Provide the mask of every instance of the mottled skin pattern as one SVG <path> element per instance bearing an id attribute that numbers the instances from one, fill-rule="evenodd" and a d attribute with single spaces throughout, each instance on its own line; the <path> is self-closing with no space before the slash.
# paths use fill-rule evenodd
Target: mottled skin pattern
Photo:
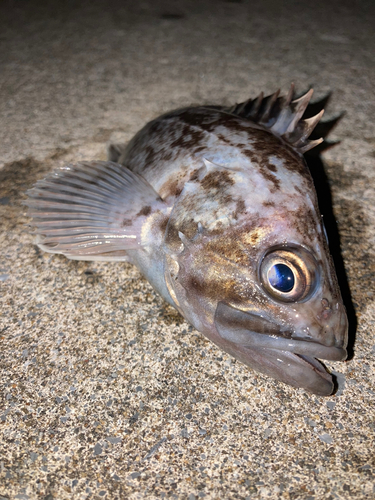
<path id="1" fill-rule="evenodd" d="M 259 125 L 216 109 L 199 107 L 175 111 L 149 123 L 134 137 L 117 161 L 146 179 L 169 207 L 151 216 L 144 233 L 153 235 L 153 243 L 138 250 L 127 251 L 131 261 L 137 265 L 157 290 L 195 327 L 223 349 L 248 365 L 292 385 L 303 387 L 316 393 L 329 394 L 333 388 L 330 378 L 317 363 L 288 352 L 268 350 L 239 345 L 222 337 L 215 326 L 217 305 L 222 302 L 241 311 L 250 313 L 258 318 L 249 329 L 254 331 L 262 320 L 275 324 L 280 337 L 304 340 L 332 348 L 332 359 L 343 359 L 347 340 L 347 321 L 325 237 L 312 179 L 302 156 L 284 141 Z M 287 247 L 301 246 L 313 255 L 318 265 L 319 282 L 313 295 L 303 302 L 283 303 L 270 296 L 259 281 L 259 267 L 263 257 L 270 248 Z"/>
<path id="2" fill-rule="evenodd" d="M 278 97 L 278 93 L 237 104 L 233 108 L 207 107 L 187 108 L 169 113 L 147 124 L 127 146 L 113 144 L 109 149 L 109 161 L 80 162 L 62 167 L 41 180 L 29 191 L 27 203 L 37 236 L 37 243 L 42 250 L 81 260 L 121 261 L 128 260 L 136 264 L 155 289 L 193 325 L 219 346 L 247 365 L 286 383 L 323 395 L 331 394 L 334 387 L 332 378 L 317 359 L 340 360 L 346 357 L 347 321 L 325 237 L 313 183 L 302 154 L 317 145 L 322 144 L 323 139 L 307 140 L 322 115 L 322 109 L 314 118 L 302 119 L 313 91 L 293 100 L 293 86 L 286 97 Z"/>

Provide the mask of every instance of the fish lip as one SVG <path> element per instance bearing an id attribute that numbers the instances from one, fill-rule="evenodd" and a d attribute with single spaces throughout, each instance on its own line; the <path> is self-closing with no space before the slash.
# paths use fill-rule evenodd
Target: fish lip
<path id="1" fill-rule="evenodd" d="M 280 346 L 275 348 L 275 350 L 286 350 L 300 356 L 310 358 L 321 359 L 331 361 L 344 361 L 347 357 L 347 350 L 341 347 L 331 346 L 327 346 L 323 344 L 313 341 L 309 340 L 297 340 L 292 338 L 290 339 L 282 339 L 289 343 L 288 345 L 289 349 L 285 349 L 284 342 Z"/>
<path id="2" fill-rule="evenodd" d="M 321 375 L 325 376 L 324 378 L 331 380 L 332 376 L 331 375 L 326 369 L 325 365 L 318 359 L 313 357 L 306 356 L 293 353 L 296 357 L 301 359 L 303 362 L 307 363 L 316 371 Z"/>
<path id="3" fill-rule="evenodd" d="M 283 336 L 281 331 L 271 334 L 254 331 L 248 328 L 249 319 L 255 318 L 257 315 L 240 310 L 229 305 L 221 301 L 217 307 L 215 314 L 215 326 L 221 338 L 243 347 L 251 349 L 267 349 L 275 351 L 286 351 L 294 354 L 311 358 L 333 361 L 344 361 L 347 357 L 347 352 L 344 347 L 324 345 L 309 338 L 308 339 Z"/>
<path id="4" fill-rule="evenodd" d="M 243 346 L 249 349 L 253 348 L 262 348 L 267 350 L 280 351 L 286 351 L 301 357 L 320 359 L 328 361 L 344 361 L 347 357 L 347 351 L 343 348 L 332 346 L 326 346 L 320 343 L 309 340 L 297 340 L 293 338 L 288 339 L 288 338 L 254 332 L 245 332 L 249 337 L 249 342 L 235 341 L 231 335 L 231 338 L 219 331 L 221 337 Z"/>
<path id="5" fill-rule="evenodd" d="M 242 361 L 249 366 L 253 367 L 252 362 L 248 363 L 246 359 L 246 353 L 249 353 L 251 359 L 253 359 L 254 352 L 261 362 L 255 369 L 284 383 L 297 388 L 302 388 L 313 394 L 321 396 L 331 396 L 337 389 L 337 385 L 335 379 L 325 365 L 319 360 L 313 357 L 301 355 L 286 351 L 281 351 L 270 349 L 248 348 L 246 347 L 241 350 L 245 357 L 242 357 Z"/>
<path id="6" fill-rule="evenodd" d="M 335 393 L 337 389 L 337 385 L 334 378 L 323 362 L 316 358 L 289 352 L 288 353 L 294 360 L 296 362 L 301 366 L 307 366 L 307 368 L 313 371 L 318 376 L 321 381 L 320 386 L 310 387 L 303 387 L 308 391 L 314 394 L 322 396 L 329 396 Z M 271 354 L 271 349 L 267 349 L 268 353 Z M 275 351 L 275 355 L 277 355 L 277 351 Z"/>
<path id="7" fill-rule="evenodd" d="M 317 372 L 327 380 L 331 380 L 332 376 L 327 370 L 323 362 L 319 359 L 311 356 L 301 355 L 293 352 L 287 351 L 289 355 L 294 356 L 292 357 L 297 358 L 299 363 L 304 364 L 308 364 L 310 368 Z M 271 354 L 274 350 L 275 356 L 279 352 L 275 349 L 265 349 L 263 350 Z M 245 349 L 251 349 L 250 347 Z"/>
<path id="8" fill-rule="evenodd" d="M 217 333 L 225 343 L 221 344 L 225 349 L 250 367 L 275 379 L 292 386 L 302 388 L 314 394 L 322 396 L 328 396 L 334 393 L 336 387 L 334 379 L 321 360 L 337 361 L 345 359 L 347 354 L 345 349 L 337 346 L 330 346 L 324 345 L 311 338 L 305 339 L 289 337 L 290 332 L 286 331 L 282 332 L 281 327 L 277 328 L 277 323 L 271 323 L 267 320 L 263 323 L 253 314 L 238 309 L 223 302 L 219 302 L 215 314 L 214 321 Z M 268 334 L 263 327 L 267 328 L 271 324 L 274 334 Z M 253 331 L 260 327 L 260 331 Z"/>

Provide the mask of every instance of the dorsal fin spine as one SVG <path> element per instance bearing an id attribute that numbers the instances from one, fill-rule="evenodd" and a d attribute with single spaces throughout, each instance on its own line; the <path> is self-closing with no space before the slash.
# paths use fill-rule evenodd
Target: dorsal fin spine
<path id="1" fill-rule="evenodd" d="M 302 154 L 307 151 L 320 144 L 325 140 L 326 133 L 322 133 L 322 140 L 319 137 L 320 128 L 325 129 L 322 127 L 317 127 L 317 131 L 314 135 L 313 140 L 308 141 L 308 138 L 318 124 L 322 116 L 324 111 L 322 107 L 328 100 L 327 96 L 316 103 L 310 104 L 313 93 L 313 89 L 311 89 L 299 98 L 292 100 L 295 93 L 294 83 L 292 84 L 288 93 L 286 96 L 279 96 L 279 90 L 270 96 L 264 97 L 262 92 L 256 99 L 237 104 L 226 111 L 246 119 L 253 121 L 262 125 L 276 135 L 280 136 L 296 150 Z M 315 115 L 311 117 L 311 111 L 312 107 L 316 111 Z M 327 129 L 327 134 L 330 129 L 328 124 Z M 319 108 L 320 101 L 323 105 Z M 320 150 L 324 149 L 324 143 Z M 307 114 L 308 118 L 303 119 Z"/>

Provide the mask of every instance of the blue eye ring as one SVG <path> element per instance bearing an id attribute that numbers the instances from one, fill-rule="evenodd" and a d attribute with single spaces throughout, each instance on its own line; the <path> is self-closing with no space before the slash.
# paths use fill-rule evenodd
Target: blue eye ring
<path id="1" fill-rule="evenodd" d="M 316 291 L 319 274 L 318 266 L 316 261 L 312 254 L 302 247 L 294 246 L 289 247 L 274 248 L 265 255 L 261 263 L 259 273 L 261 282 L 266 292 L 273 298 L 282 302 L 300 302 L 308 299 Z"/>

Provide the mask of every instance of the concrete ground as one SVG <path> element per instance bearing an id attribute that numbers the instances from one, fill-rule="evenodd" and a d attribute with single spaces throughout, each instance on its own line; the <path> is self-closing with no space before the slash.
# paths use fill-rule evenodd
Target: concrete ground
<path id="1" fill-rule="evenodd" d="M 1 252 L 0 259 L 0 354 L 0 499 L 138 498 L 225 499 L 362 499 L 375 497 L 375 379 L 374 292 L 375 198 L 374 193 L 375 121 L 374 88 L 375 74 L 374 1 L 217 1 L 59 2 L 20 2 L 3 0 L 0 7 L 0 163 Z M 344 363 L 327 363 L 337 374 L 340 388 L 336 395 L 323 399 L 291 388 L 245 368 L 204 339 L 153 291 L 137 270 L 129 265 L 77 262 L 40 252 L 33 244 L 22 203 L 26 189 L 56 166 L 82 159 L 104 159 L 108 141 L 127 141 L 146 121 L 170 109 L 195 103 L 234 103 L 264 91 L 287 90 L 292 80 L 302 90 L 314 85 L 318 96 L 333 89 L 330 113 L 346 110 L 346 115 L 333 134 L 343 142 L 323 155 L 342 245 L 342 255 L 352 296 L 351 323 L 359 322 L 351 360 Z M 340 280 L 344 282 L 343 267 L 339 267 Z"/>

